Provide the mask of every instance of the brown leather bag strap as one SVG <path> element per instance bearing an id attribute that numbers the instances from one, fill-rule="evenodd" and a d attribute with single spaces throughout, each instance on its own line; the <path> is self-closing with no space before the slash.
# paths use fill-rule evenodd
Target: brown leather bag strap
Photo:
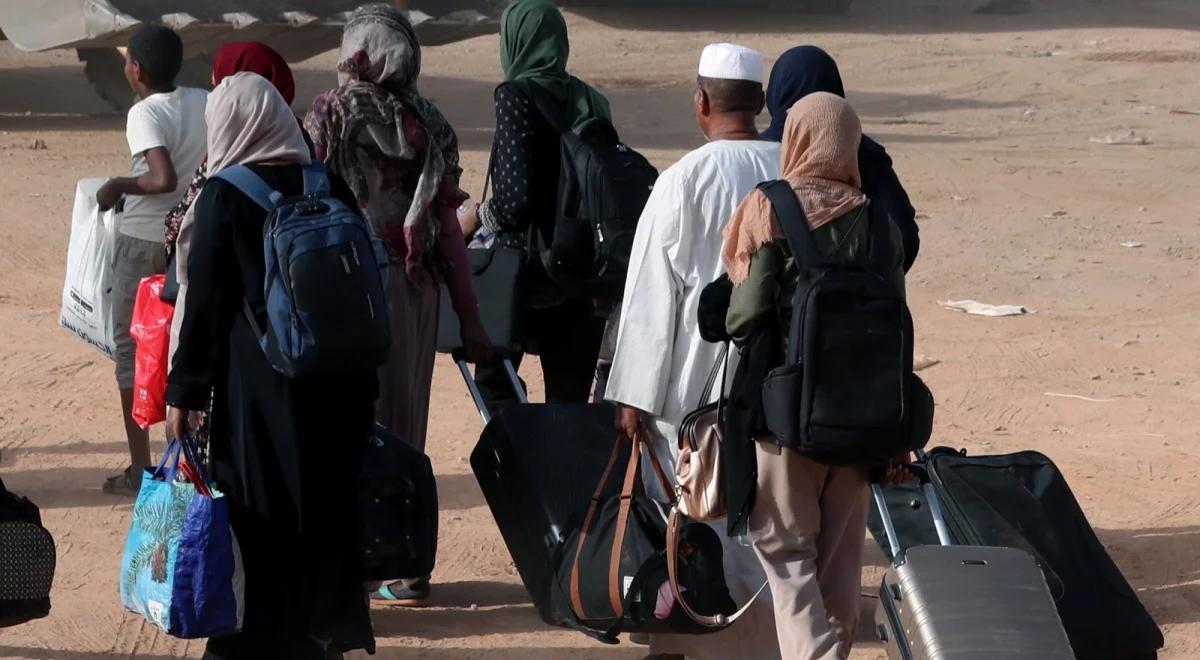
<path id="1" fill-rule="evenodd" d="M 751 607 L 768 586 L 768 582 L 764 582 L 757 591 L 739 610 L 728 616 L 720 614 L 713 616 L 702 615 L 694 611 L 687 603 L 678 582 L 678 561 L 679 535 L 681 531 L 684 517 L 677 506 L 672 508 L 669 516 L 667 529 L 666 550 L 669 582 L 677 602 L 688 617 L 698 624 L 706 627 L 721 628 L 731 625 L 743 616 Z"/>
<path id="2" fill-rule="evenodd" d="M 641 443 L 646 449 L 650 459 L 653 470 L 668 500 L 668 505 L 675 506 L 677 499 L 676 492 L 662 466 L 658 459 L 657 454 L 653 447 L 653 439 Z"/>
<path id="3" fill-rule="evenodd" d="M 604 492 L 621 451 L 621 442 L 619 438 L 614 444 L 608 463 L 595 489 L 582 525 L 573 563 L 570 584 L 570 596 L 572 607 L 580 619 L 586 619 L 581 593 L 581 583 L 580 572 L 582 552 Z"/>
<path id="4" fill-rule="evenodd" d="M 620 502 L 609 566 L 609 589 L 610 603 L 617 618 L 624 616 L 624 602 L 620 571 L 620 565 L 630 512 L 635 491 L 640 481 L 640 469 L 642 441 L 635 436 L 620 498 Z"/>

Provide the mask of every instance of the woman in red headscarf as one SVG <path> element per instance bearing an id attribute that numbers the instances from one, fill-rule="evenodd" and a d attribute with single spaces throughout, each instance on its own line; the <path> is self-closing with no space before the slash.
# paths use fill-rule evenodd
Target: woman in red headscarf
<path id="1" fill-rule="evenodd" d="M 279 92 L 289 106 L 295 99 L 295 80 L 290 67 L 280 54 L 261 42 L 236 42 L 223 45 L 214 56 L 212 79 L 214 87 L 227 77 L 244 72 L 255 73 L 268 80 Z M 186 275 L 187 245 L 192 223 L 188 220 L 193 203 L 198 197 L 207 177 L 208 162 L 207 157 L 193 177 L 183 198 L 166 217 L 165 247 L 168 259 L 167 284 L 163 291 L 163 298 L 180 303 L 186 291 L 187 279 Z M 181 314 L 173 319 L 170 336 L 168 366 L 173 362 L 181 325 Z M 312 152 L 312 143 L 301 125 L 301 133 Z"/>
<path id="2" fill-rule="evenodd" d="M 227 77 L 240 72 L 256 73 L 271 82 L 290 106 L 295 99 L 295 82 L 293 74 L 286 61 L 279 53 L 261 42 L 236 42 L 223 45 L 214 56 L 212 78 L 214 87 Z M 183 199 L 165 218 L 166 227 L 165 246 L 169 260 L 173 257 L 179 232 L 185 216 L 199 194 L 206 178 L 207 159 L 195 174 Z"/>

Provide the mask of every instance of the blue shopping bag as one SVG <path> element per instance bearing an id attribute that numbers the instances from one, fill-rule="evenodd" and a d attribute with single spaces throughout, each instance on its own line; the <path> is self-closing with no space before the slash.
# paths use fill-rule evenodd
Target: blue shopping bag
<path id="1" fill-rule="evenodd" d="M 121 563 L 120 594 L 123 605 L 173 636 L 191 639 L 231 634 L 240 631 L 243 611 L 244 580 L 238 548 L 230 526 L 228 499 L 208 482 L 191 437 L 171 441 L 157 469 L 147 468 L 134 509 Z"/>

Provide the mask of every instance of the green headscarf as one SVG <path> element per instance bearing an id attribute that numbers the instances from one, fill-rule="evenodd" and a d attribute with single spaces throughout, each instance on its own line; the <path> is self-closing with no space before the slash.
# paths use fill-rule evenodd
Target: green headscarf
<path id="1" fill-rule="evenodd" d="M 506 81 L 528 81 L 539 86 L 565 105 L 572 126 L 576 126 L 592 117 L 611 119 L 608 101 L 603 95 L 585 83 L 567 73 L 566 66 L 569 55 L 569 44 L 565 20 L 557 8 L 547 0 L 518 0 L 507 7 L 501 18 L 501 62 Z"/>

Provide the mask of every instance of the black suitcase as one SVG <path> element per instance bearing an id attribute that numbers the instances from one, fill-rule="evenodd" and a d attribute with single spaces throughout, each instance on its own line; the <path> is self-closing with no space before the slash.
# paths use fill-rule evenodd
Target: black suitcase
<path id="1" fill-rule="evenodd" d="M 424 577 L 430 575 L 435 565 L 438 539 L 438 500 L 435 476 L 429 458 L 386 428 L 377 425 L 364 453 L 364 465 L 359 484 L 359 495 L 363 518 L 363 577 L 368 580 L 387 580 Z"/>
<path id="2" fill-rule="evenodd" d="M 56 564 L 56 548 L 51 534 L 42 526 L 38 507 L 29 500 L 8 491 L 0 480 L 0 628 L 12 626 L 48 616 L 50 609 L 50 595 Z"/>
<path id="3" fill-rule="evenodd" d="M 1045 573 L 1063 623 L 1078 658 L 1089 660 L 1154 660 L 1164 643 L 1163 635 L 1093 531 L 1063 475 L 1049 458 L 1037 452 L 975 457 L 944 447 L 932 450 L 923 460 L 933 487 L 944 506 L 946 522 L 953 538 L 958 543 L 1016 547 L 1033 554 Z M 909 537 L 901 532 L 901 545 L 906 548 L 933 533 L 929 523 L 922 525 L 908 513 L 904 514 L 911 519 Z"/>
<path id="4" fill-rule="evenodd" d="M 885 645 L 890 660 L 1071 660 L 1075 658 L 1041 569 L 1027 552 L 1013 548 L 948 545 L 950 538 L 944 523 L 939 526 L 939 539 L 947 545 L 922 545 L 903 550 L 898 546 L 885 496 L 878 485 L 871 488 L 895 561 L 882 580 L 875 619 L 879 638 Z M 925 515 L 936 522 L 942 522 L 935 496 L 928 495 Z"/>
<path id="5" fill-rule="evenodd" d="M 457 361 L 486 426 L 469 462 L 520 576 L 542 620 L 551 625 L 571 627 L 594 635 L 601 631 L 583 629 L 560 600 L 554 598 L 555 574 L 567 535 L 579 525 L 608 462 L 616 439 L 613 408 L 607 404 L 514 404 L 493 418 L 486 408 L 467 364 Z M 522 403 L 526 399 L 510 363 L 504 361 Z M 620 492 L 620 475 L 613 474 L 609 492 Z M 627 448 L 618 460 L 628 462 Z"/>
<path id="6" fill-rule="evenodd" d="M 929 453 L 927 461 L 931 482 L 945 505 L 946 518 L 952 534 L 966 543 L 1004 545 L 1026 549 L 1038 558 L 1052 583 L 1060 584 L 1057 606 L 1077 656 L 1089 660 L 1153 660 L 1164 644 L 1162 633 L 1093 531 L 1063 475 L 1048 457 L 1032 451 L 1003 455 L 971 457 L 951 449 L 939 448 Z"/>

